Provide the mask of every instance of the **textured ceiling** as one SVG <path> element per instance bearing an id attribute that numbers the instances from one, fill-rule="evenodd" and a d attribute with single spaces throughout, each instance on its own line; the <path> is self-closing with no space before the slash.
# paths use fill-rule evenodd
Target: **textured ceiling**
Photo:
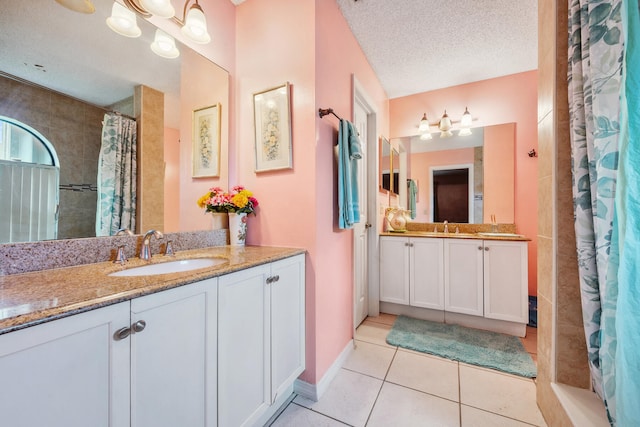
<path id="1" fill-rule="evenodd" d="M 394 98 L 451 86 L 537 69 L 537 0 L 336 0 L 352 31 L 390 98 Z"/>

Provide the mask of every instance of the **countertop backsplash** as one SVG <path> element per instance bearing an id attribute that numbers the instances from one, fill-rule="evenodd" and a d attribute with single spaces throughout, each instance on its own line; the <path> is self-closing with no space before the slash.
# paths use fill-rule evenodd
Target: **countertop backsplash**
<path id="1" fill-rule="evenodd" d="M 126 235 L 95 238 L 87 238 L 4 244 L 0 244 L 0 276 L 16 274 L 102 262 L 115 259 L 117 248 L 124 245 L 126 257 L 132 258 L 138 255 L 143 236 L 139 235 L 130 236 Z M 220 230 L 168 233 L 164 234 L 164 238 L 160 240 L 153 238 L 151 244 L 153 254 L 163 253 L 167 242 L 172 241 L 174 251 L 194 249 L 226 245 L 228 230 Z"/>

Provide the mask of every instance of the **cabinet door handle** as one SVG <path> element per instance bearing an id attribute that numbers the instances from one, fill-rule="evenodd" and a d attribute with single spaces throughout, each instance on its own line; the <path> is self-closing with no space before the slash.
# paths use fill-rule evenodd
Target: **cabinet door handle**
<path id="1" fill-rule="evenodd" d="M 415 245 L 413 243 L 409 243 L 409 246 L 412 247 Z"/>
<path id="2" fill-rule="evenodd" d="M 482 246 L 478 246 L 478 250 L 482 250 L 484 248 Z"/>
<path id="3" fill-rule="evenodd" d="M 404 244 L 405 247 L 408 247 L 409 245 L 408 241 L 407 243 L 406 241 Z"/>
<path id="4" fill-rule="evenodd" d="M 277 276 L 272 276 L 267 278 L 266 281 L 267 284 L 271 284 L 271 283 L 279 281 L 279 275 L 275 275 Z"/>
<path id="5" fill-rule="evenodd" d="M 146 325 L 146 323 L 144 320 L 140 320 L 136 322 L 132 325 L 132 327 L 133 331 L 137 333 L 137 332 L 141 332 L 145 329 Z"/>
<path id="6" fill-rule="evenodd" d="M 127 338 L 131 333 L 131 329 L 128 327 L 123 327 L 115 332 L 114 335 L 114 340 L 118 341 Z"/>
<path id="7" fill-rule="evenodd" d="M 485 251 L 489 251 L 489 247 L 485 247 L 484 249 Z"/>
<path id="8" fill-rule="evenodd" d="M 276 275 L 274 278 L 274 280 L 275 282 L 279 281 L 279 275 Z"/>

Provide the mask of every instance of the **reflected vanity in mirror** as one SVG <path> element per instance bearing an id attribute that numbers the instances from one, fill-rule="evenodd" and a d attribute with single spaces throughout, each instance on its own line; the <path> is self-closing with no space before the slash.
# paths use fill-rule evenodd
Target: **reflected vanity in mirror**
<path id="1" fill-rule="evenodd" d="M 401 164 L 400 169 L 406 168 L 407 180 L 413 181 L 416 189 L 414 222 L 450 222 L 482 224 L 487 222 L 494 215 L 498 223 L 514 223 L 515 189 L 514 181 L 515 171 L 515 123 L 505 124 L 472 129 L 472 135 L 441 139 L 436 136 L 431 140 L 423 141 L 418 136 L 393 139 L 394 145 L 404 148 L 407 154 L 405 165 Z M 411 202 L 406 185 L 399 185 L 400 206 L 405 206 L 411 211 Z"/>
<path id="2" fill-rule="evenodd" d="M 15 120 L 35 130 L 46 138 L 59 158 L 58 206 L 53 211 L 57 219 L 57 238 L 95 237 L 97 166 L 101 141 L 102 123 L 105 112 L 114 111 L 136 118 L 138 126 L 138 150 L 137 233 L 153 228 L 165 231 L 180 231 L 178 210 L 179 182 L 186 176 L 191 179 L 190 170 L 182 175 L 180 157 L 191 154 L 193 111 L 221 103 L 222 150 L 219 181 L 226 181 L 227 166 L 226 161 L 229 113 L 229 80 L 227 71 L 176 41 L 181 56 L 176 59 L 161 58 L 153 53 L 150 47 L 156 27 L 139 17 L 137 21 L 143 33 L 138 39 L 124 37 L 113 32 L 106 24 L 113 2 L 94 2 L 97 11 L 90 15 L 73 12 L 51 0 L 26 10 L 23 2 L 11 1 L 3 4 L 0 19 L 2 30 L 3 61 L 0 65 L 0 116 Z M 172 200 L 165 213 L 164 197 Z M 5 222 L 6 212 L 1 211 L 0 222 Z M 40 240 L 36 237 L 26 240 Z"/>
<path id="3" fill-rule="evenodd" d="M 380 171 L 379 181 L 380 185 L 380 191 L 388 193 L 391 195 L 399 195 L 399 178 L 400 160 L 398 151 L 395 149 L 385 137 L 380 137 L 379 142 L 379 146 L 380 156 L 379 154 L 380 163 L 379 167 Z"/>

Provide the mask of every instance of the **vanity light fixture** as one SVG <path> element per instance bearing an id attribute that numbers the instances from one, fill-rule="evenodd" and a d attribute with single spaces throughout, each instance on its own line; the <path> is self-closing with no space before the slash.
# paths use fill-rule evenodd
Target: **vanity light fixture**
<path id="1" fill-rule="evenodd" d="M 421 140 L 429 140 L 433 138 L 430 131 L 430 127 L 437 127 L 440 132 L 440 138 L 448 138 L 453 136 L 454 123 L 460 123 L 458 136 L 464 136 L 471 135 L 472 133 L 471 129 L 473 118 L 467 108 L 466 106 L 460 121 L 452 121 L 445 110 L 443 115 L 437 123 L 429 123 L 429 122 L 425 113 L 419 123 L 418 128 Z"/>
<path id="2" fill-rule="evenodd" d="M 182 19 L 175 16 L 175 10 L 170 0 L 122 0 L 124 4 L 129 10 L 133 11 L 143 17 L 148 18 L 154 15 L 160 17 L 170 19 L 181 27 L 181 32 L 191 41 L 201 44 L 206 44 L 210 42 L 211 38 L 208 32 L 205 14 L 197 0 L 185 0 L 183 11 Z"/>

